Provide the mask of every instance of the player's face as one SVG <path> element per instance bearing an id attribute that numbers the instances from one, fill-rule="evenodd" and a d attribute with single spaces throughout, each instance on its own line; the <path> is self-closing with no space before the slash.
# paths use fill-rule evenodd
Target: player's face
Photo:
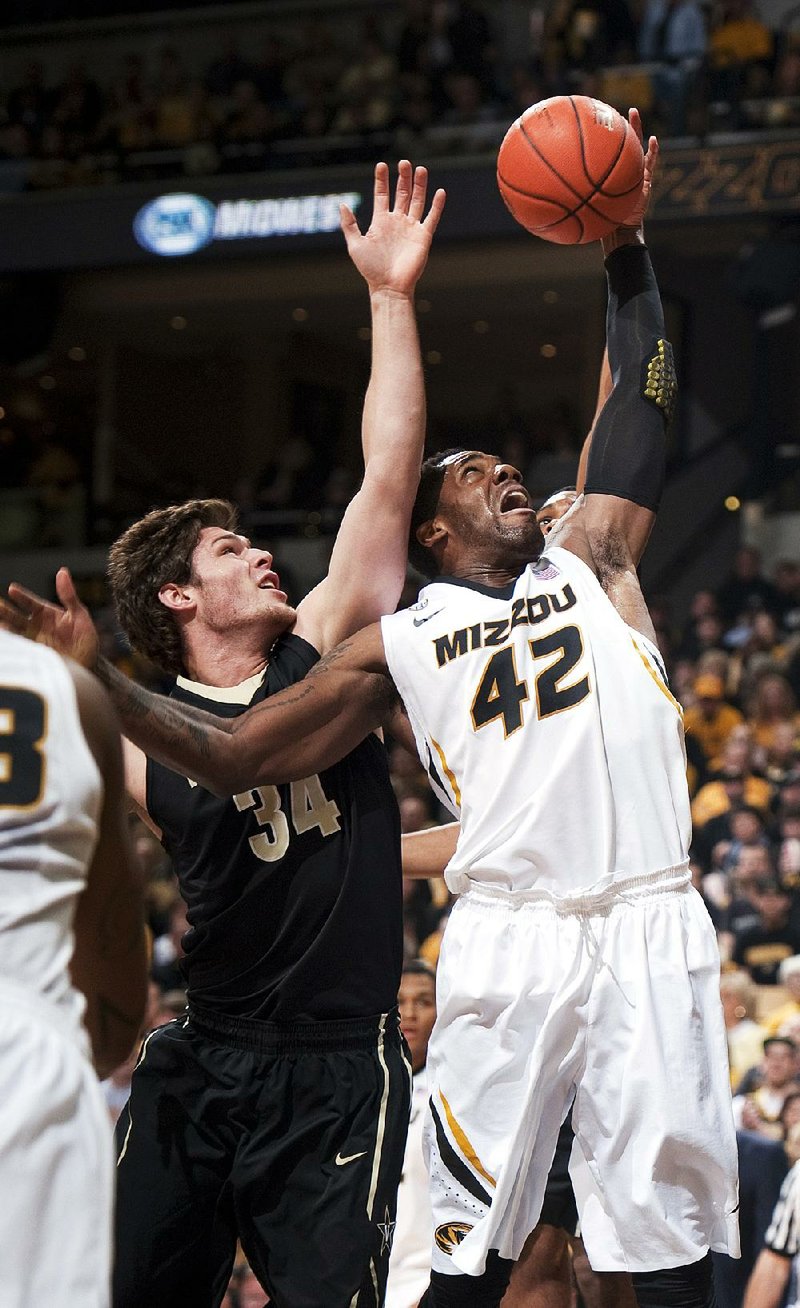
<path id="1" fill-rule="evenodd" d="M 398 996 L 398 1004 L 401 1029 L 409 1046 L 413 1070 L 417 1071 L 425 1062 L 429 1040 L 436 1016 L 435 982 L 433 977 L 419 973 L 406 973 L 402 976 Z"/>
<path id="2" fill-rule="evenodd" d="M 577 492 L 568 492 L 554 500 L 548 501 L 537 511 L 536 518 L 544 536 L 547 536 L 555 524 L 563 517 L 576 501 L 577 497 Z"/>
<path id="3" fill-rule="evenodd" d="M 510 464 L 502 463 L 497 456 L 479 452 L 465 452 L 452 461 L 445 475 L 436 516 L 441 517 L 447 527 L 449 539 L 469 558 L 477 554 L 483 561 L 514 567 L 538 556 L 543 544 L 542 534 L 520 472 Z"/>
<path id="4" fill-rule="evenodd" d="M 203 528 L 192 558 L 192 576 L 189 584 L 193 589 L 197 615 L 204 625 L 215 631 L 234 631 L 244 627 L 261 626 L 266 634 L 277 633 L 291 624 L 296 615 L 280 585 L 279 575 L 272 569 L 272 556 L 268 551 L 252 547 L 247 537 L 216 527 Z"/>

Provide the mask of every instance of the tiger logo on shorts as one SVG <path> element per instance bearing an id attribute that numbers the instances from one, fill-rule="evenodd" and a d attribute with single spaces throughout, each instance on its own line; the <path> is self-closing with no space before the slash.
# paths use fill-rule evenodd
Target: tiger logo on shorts
<path id="1" fill-rule="evenodd" d="M 458 1222 L 451 1222 L 439 1226 L 435 1232 L 435 1241 L 438 1248 L 447 1255 L 451 1256 L 454 1248 L 459 1245 L 473 1228 L 470 1224 Z"/>

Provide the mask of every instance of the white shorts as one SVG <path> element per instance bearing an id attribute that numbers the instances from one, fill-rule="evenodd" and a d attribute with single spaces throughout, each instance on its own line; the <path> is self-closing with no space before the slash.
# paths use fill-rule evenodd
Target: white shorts
<path id="1" fill-rule="evenodd" d="M 83 1028 L 75 1029 L 75 1021 L 16 985 L 0 979 L 0 1193 L 4 1197 L 0 1212 L 0 1305 L 11 1308 L 108 1308 L 110 1290 L 113 1151 L 111 1126 L 96 1077 L 87 1056 L 88 1042 Z"/>
<path id="2" fill-rule="evenodd" d="M 587 1254 L 595 1270 L 653 1271 L 694 1263 L 711 1248 L 738 1257 L 737 1155 L 719 989 L 719 958 L 715 934 L 704 906 L 683 868 L 625 882 L 602 895 L 554 903 L 550 896 L 471 888 L 455 905 L 446 929 L 437 977 L 438 1015 L 428 1054 L 431 1098 L 426 1135 L 435 1228 L 432 1265 L 437 1272 L 480 1274 L 489 1248 L 515 1260 L 537 1220 L 560 1125 L 571 1107 L 576 1138 L 570 1166 Z"/>

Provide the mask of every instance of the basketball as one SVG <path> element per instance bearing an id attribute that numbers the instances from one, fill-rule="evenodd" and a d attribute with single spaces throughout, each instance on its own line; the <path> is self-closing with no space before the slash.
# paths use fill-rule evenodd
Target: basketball
<path id="1" fill-rule="evenodd" d="M 512 215 L 525 229 L 546 240 L 561 244 L 583 244 L 600 239 L 626 220 L 634 208 L 641 189 L 644 161 L 642 146 L 627 120 L 614 108 L 598 100 L 578 95 L 552 97 L 532 105 L 511 125 L 501 145 L 497 162 L 497 178 L 501 196 Z"/>

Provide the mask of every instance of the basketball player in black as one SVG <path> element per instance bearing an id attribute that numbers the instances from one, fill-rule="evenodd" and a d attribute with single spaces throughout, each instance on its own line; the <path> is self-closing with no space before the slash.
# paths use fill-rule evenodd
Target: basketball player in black
<path id="1" fill-rule="evenodd" d="M 383 1299 L 409 1111 L 410 1072 L 399 1030 L 396 1001 L 403 957 L 399 820 L 382 742 L 372 734 L 336 766 L 292 784 L 264 786 L 221 798 L 128 748 L 128 789 L 173 858 L 191 925 L 184 942 L 188 1013 L 147 1037 L 118 1128 L 118 1186 L 114 1308 L 209 1308 L 220 1303 L 230 1277 L 237 1237 L 276 1308 L 378 1308 Z M 269 552 L 255 548 L 238 532 L 233 508 L 223 501 L 198 501 L 153 512 L 130 528 L 111 549 L 109 572 L 121 622 L 132 643 L 177 678 L 174 699 L 229 719 L 297 680 L 346 635 L 395 608 L 405 578 L 407 541 L 425 434 L 425 398 L 413 298 L 445 200 L 438 190 L 426 215 L 427 171 L 402 160 L 391 208 L 388 167 L 376 166 L 372 224 L 363 237 L 350 210 L 343 209 L 342 226 L 350 256 L 369 286 L 372 317 L 372 372 L 363 410 L 364 482 L 344 516 L 325 579 L 294 610 L 282 589 Z"/>

